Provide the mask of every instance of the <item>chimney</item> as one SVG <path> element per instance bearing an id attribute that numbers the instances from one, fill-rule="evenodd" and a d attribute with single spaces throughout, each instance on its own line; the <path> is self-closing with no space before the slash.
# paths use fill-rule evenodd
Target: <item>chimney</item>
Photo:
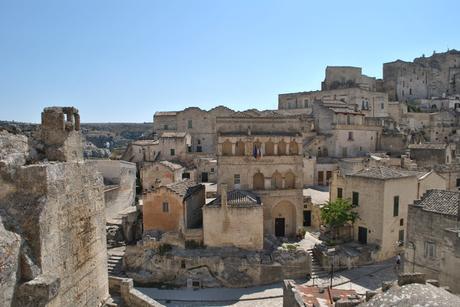
<path id="1" fill-rule="evenodd" d="M 226 207 L 227 205 L 227 184 L 223 183 L 221 185 L 221 205 Z"/>

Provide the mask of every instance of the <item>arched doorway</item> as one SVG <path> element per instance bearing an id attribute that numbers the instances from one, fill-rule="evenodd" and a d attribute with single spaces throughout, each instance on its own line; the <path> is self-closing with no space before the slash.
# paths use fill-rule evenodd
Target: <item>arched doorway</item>
<path id="1" fill-rule="evenodd" d="M 278 144 L 278 155 L 286 155 L 286 144 L 282 139 Z"/>
<path id="2" fill-rule="evenodd" d="M 264 176 L 262 173 L 258 172 L 259 173 L 254 174 L 253 179 L 253 190 L 264 190 Z"/>
<path id="3" fill-rule="evenodd" d="M 277 171 L 272 175 L 271 182 L 272 189 L 282 189 L 282 175 Z"/>
<path id="4" fill-rule="evenodd" d="M 288 189 L 294 189 L 295 187 L 295 175 L 291 172 L 289 171 L 285 176 L 285 188 Z"/>
<path id="5" fill-rule="evenodd" d="M 238 141 L 236 144 L 236 155 L 239 156 L 244 156 L 245 154 L 245 143 L 242 141 Z"/>
<path id="6" fill-rule="evenodd" d="M 292 155 L 296 155 L 300 154 L 298 152 L 298 145 L 295 141 L 291 141 L 289 145 L 289 154 Z"/>
<path id="7" fill-rule="evenodd" d="M 231 156 L 232 154 L 232 143 L 228 140 L 227 140 L 223 143 L 222 148 L 222 155 L 225 156 Z"/>
<path id="8" fill-rule="evenodd" d="M 271 141 L 269 141 L 265 143 L 265 155 L 268 156 L 273 156 L 274 154 L 274 143 Z"/>
<path id="9" fill-rule="evenodd" d="M 273 234 L 278 237 L 294 237 L 296 234 L 296 208 L 289 200 L 284 200 L 279 202 L 276 206 L 274 206 L 271 212 L 272 220 Z"/>

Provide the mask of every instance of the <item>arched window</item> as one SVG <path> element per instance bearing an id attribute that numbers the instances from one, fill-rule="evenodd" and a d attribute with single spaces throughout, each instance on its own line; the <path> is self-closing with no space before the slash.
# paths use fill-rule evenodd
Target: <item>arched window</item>
<path id="1" fill-rule="evenodd" d="M 264 176 L 261 172 L 254 174 L 253 179 L 253 190 L 264 190 Z"/>
<path id="2" fill-rule="evenodd" d="M 236 155 L 239 156 L 244 156 L 245 154 L 245 143 L 241 140 L 236 143 Z"/>
<path id="3" fill-rule="evenodd" d="M 274 154 L 274 143 L 271 141 L 269 141 L 265 143 L 265 155 L 269 156 L 273 156 Z"/>
<path id="4" fill-rule="evenodd" d="M 271 182 L 272 189 L 282 189 L 282 175 L 277 171 L 272 175 Z"/>
<path id="5" fill-rule="evenodd" d="M 289 145 L 289 154 L 292 155 L 297 155 L 299 154 L 298 147 L 297 143 L 295 141 L 291 141 Z"/>
<path id="6" fill-rule="evenodd" d="M 231 156 L 232 154 L 232 143 L 228 140 L 227 140 L 223 143 L 222 148 L 222 155 L 225 156 Z"/>
<path id="7" fill-rule="evenodd" d="M 295 176 L 292 172 L 288 172 L 285 176 L 285 188 L 288 189 L 294 189 L 295 187 Z"/>
<path id="8" fill-rule="evenodd" d="M 281 140 L 278 144 L 278 155 L 286 155 L 286 142 L 285 144 L 284 140 Z"/>

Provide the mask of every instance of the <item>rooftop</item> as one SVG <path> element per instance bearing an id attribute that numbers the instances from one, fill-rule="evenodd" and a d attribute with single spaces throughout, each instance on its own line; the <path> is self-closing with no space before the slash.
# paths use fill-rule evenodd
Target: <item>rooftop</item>
<path id="1" fill-rule="evenodd" d="M 184 198 L 185 198 L 192 194 L 194 191 L 204 187 L 204 186 L 193 181 L 186 179 L 188 180 L 184 180 L 166 185 L 165 187 L 180 196 Z"/>
<path id="2" fill-rule="evenodd" d="M 227 192 L 227 205 L 233 207 L 252 207 L 261 205 L 261 201 L 260 197 L 256 194 L 252 192 L 243 190 L 233 190 Z M 221 197 L 219 194 L 216 199 L 211 202 L 206 206 L 210 207 L 219 207 L 222 205 L 221 201 Z"/>
<path id="3" fill-rule="evenodd" d="M 159 163 L 171 169 L 172 170 L 178 170 L 183 168 L 183 166 L 179 164 L 168 161 L 160 161 Z"/>
<path id="4" fill-rule="evenodd" d="M 154 116 L 174 116 L 179 112 L 173 111 L 161 111 L 159 112 L 155 112 Z"/>
<path id="5" fill-rule="evenodd" d="M 399 169 L 391 168 L 384 166 L 378 166 L 374 167 L 368 167 L 354 173 L 350 174 L 350 176 L 358 177 L 362 177 L 376 179 L 380 179 L 384 180 L 389 179 L 393 179 L 409 177 L 414 177 L 418 175 L 418 172 L 408 171 Z"/>
<path id="6" fill-rule="evenodd" d="M 392 287 L 387 291 L 374 296 L 371 300 L 359 306 L 368 307 L 392 306 L 396 307 L 419 306 L 434 306 L 443 307 L 460 306 L 460 298 L 452 294 L 441 288 L 439 288 L 429 284 L 424 284 L 412 283 L 414 284 L 409 284 L 399 287 L 396 286 Z"/>
<path id="7" fill-rule="evenodd" d="M 310 197 L 311 199 L 311 203 L 315 205 L 321 205 L 326 204 L 329 200 L 329 191 L 325 190 L 326 191 L 323 191 L 319 189 L 311 188 L 312 187 L 304 189 L 303 190 L 303 196 L 306 197 Z"/>
<path id="8" fill-rule="evenodd" d="M 428 149 L 441 150 L 445 149 L 448 145 L 447 143 L 422 143 L 420 144 L 411 144 L 409 145 L 409 149 Z"/>
<path id="9" fill-rule="evenodd" d="M 415 201 L 414 205 L 421 208 L 425 211 L 432 212 L 449 215 L 456 216 L 458 215 L 459 207 L 460 196 L 460 192 L 449 191 L 443 190 L 429 190 L 422 196 L 421 200 Z"/>

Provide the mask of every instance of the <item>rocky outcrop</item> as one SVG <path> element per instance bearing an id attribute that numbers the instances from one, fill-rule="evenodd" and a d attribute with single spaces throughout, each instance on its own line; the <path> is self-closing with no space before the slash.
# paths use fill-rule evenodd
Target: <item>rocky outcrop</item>
<path id="1" fill-rule="evenodd" d="M 243 287 L 273 283 L 288 278 L 301 278 L 310 273 L 310 265 L 309 256 L 304 250 L 277 250 L 271 253 L 254 252 L 233 248 L 214 248 L 184 249 L 165 245 L 156 249 L 142 246 L 141 243 L 137 246 L 128 246 L 124 259 L 124 267 L 128 276 L 138 283 L 145 284 L 165 283 L 175 286 L 186 286 L 189 281 L 198 282 L 203 287 Z"/>

